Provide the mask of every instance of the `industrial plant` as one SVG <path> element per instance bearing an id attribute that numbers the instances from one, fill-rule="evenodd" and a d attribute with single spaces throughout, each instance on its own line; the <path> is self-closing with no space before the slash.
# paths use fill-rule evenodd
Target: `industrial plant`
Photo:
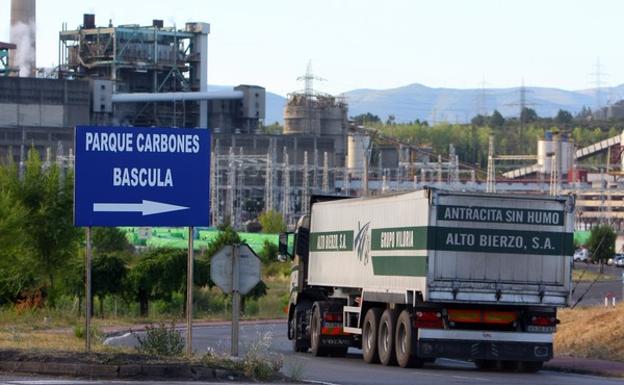
<path id="1" fill-rule="evenodd" d="M 487 172 L 463 163 L 450 143 L 447 155 L 433 154 L 430 149 L 403 143 L 363 126 L 358 126 L 349 121 L 347 100 L 314 90 L 314 76 L 310 64 L 302 77 L 303 89 L 289 94 L 284 109 L 284 132 L 266 132 L 263 124 L 265 116 L 265 88 L 260 85 L 242 85 L 212 89 L 207 85 L 210 23 L 188 22 L 181 28 L 167 26 L 157 18 L 149 25 L 114 25 L 112 20 L 98 24 L 97 15 L 86 13 L 77 29 L 63 26 L 58 36 L 58 66 L 51 71 L 38 70 L 35 65 L 36 27 L 35 0 L 13 0 L 11 6 L 11 42 L 0 43 L 0 157 L 23 164 L 29 147 L 38 150 L 46 162 L 57 162 L 64 167 L 73 167 L 74 126 L 79 125 L 208 128 L 212 131 L 211 196 L 212 224 L 230 220 L 236 228 L 242 228 L 262 211 L 274 209 L 283 214 L 287 224 L 292 225 L 300 214 L 308 211 L 312 194 L 337 194 L 356 196 L 414 189 L 429 186 L 452 190 L 522 193 L 576 194 L 578 198 L 578 226 L 584 229 L 607 220 L 621 230 L 624 224 L 624 211 L 620 211 L 622 194 L 617 179 L 624 165 L 607 166 L 601 176 L 590 176 L 576 168 L 577 161 L 604 151 L 619 151 L 622 135 L 579 149 L 565 134 L 549 133 L 539 141 L 537 155 L 498 155 L 491 140 Z M 534 163 L 507 171 L 497 178 L 496 168 L 509 161 Z"/>

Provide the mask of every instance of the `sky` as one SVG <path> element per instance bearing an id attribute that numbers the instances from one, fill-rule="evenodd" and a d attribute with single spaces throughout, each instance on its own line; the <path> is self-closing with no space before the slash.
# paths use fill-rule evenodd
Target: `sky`
<path id="1" fill-rule="evenodd" d="M 499 88 L 519 86 L 522 82 L 528 86 L 553 87 L 572 90 L 596 87 L 595 73 L 601 72 L 602 86 L 624 84 L 624 56 L 621 52 L 623 1 L 611 0 L 318 0 L 311 1 L 283 0 L 199 0 L 172 1 L 84 0 L 79 1 L 39 0 L 37 6 L 37 67 L 49 67 L 58 63 L 58 32 L 65 21 L 71 30 L 82 24 L 82 13 L 95 13 L 96 25 L 107 26 L 110 18 L 114 25 L 127 24 L 151 25 L 152 19 L 163 19 L 166 26 L 176 25 L 181 29 L 187 21 L 210 22 L 208 77 L 210 85 L 256 84 L 282 95 L 303 88 L 303 83 L 296 78 L 304 74 L 310 60 L 315 75 L 324 79 L 315 83 L 315 89 L 334 94 L 361 88 L 386 89 L 417 83 L 432 87 L 457 88 Z M 10 0 L 0 0 L 0 41 L 9 41 Z M 599 71 L 596 67 L 598 59 L 601 65 Z"/>

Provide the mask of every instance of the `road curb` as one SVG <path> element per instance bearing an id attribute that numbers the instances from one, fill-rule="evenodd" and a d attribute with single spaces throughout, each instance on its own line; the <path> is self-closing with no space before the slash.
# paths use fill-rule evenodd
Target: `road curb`
<path id="1" fill-rule="evenodd" d="M 154 322 L 152 323 L 140 324 L 129 327 L 111 327 L 103 328 L 104 338 L 108 338 L 120 336 L 129 333 L 144 332 L 148 326 L 158 325 L 160 322 Z M 280 319 L 271 319 L 249 320 L 241 320 L 239 325 L 252 325 L 259 324 L 282 323 L 286 324 L 287 320 L 284 318 Z M 231 325 L 231 321 L 218 320 L 218 321 L 193 321 L 193 327 L 223 326 L 227 326 Z M 176 323 L 174 326 L 176 330 L 186 330 L 186 324 L 182 323 Z"/>
<path id="2" fill-rule="evenodd" d="M 572 366 L 564 365 L 551 364 L 545 363 L 543 369 L 553 371 L 566 373 L 570 373 L 590 375 L 600 376 L 605 377 L 620 378 L 624 378 L 624 371 L 614 370 L 598 369 L 586 367 L 576 367 Z"/>
<path id="3" fill-rule="evenodd" d="M 90 378 L 169 378 L 199 380 L 235 380 L 242 379 L 241 374 L 234 371 L 190 364 L 126 364 L 118 365 L 82 363 L 44 362 L 22 361 L 0 361 L 0 371 L 11 373 L 28 373 Z"/>

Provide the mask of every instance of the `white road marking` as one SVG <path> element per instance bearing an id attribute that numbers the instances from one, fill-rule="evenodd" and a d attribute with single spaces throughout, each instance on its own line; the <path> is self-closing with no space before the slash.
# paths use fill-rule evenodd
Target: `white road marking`
<path id="1" fill-rule="evenodd" d="M 303 382 L 308 383 L 322 385 L 340 385 L 340 384 L 329 382 L 320 381 L 314 380 L 305 380 L 304 378 Z"/>

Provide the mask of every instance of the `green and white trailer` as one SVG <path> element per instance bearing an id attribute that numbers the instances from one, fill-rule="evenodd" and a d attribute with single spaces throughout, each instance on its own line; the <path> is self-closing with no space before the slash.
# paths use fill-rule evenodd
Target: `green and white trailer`
<path id="1" fill-rule="evenodd" d="M 439 357 L 473 360 L 479 367 L 512 366 L 520 370 L 534 371 L 553 356 L 552 337 L 557 325 L 556 308 L 567 306 L 570 298 L 574 219 L 574 200 L 571 196 L 560 197 L 452 192 L 430 189 L 412 192 L 372 197 L 333 200 L 326 198 L 313 201 L 310 213 L 299 220 L 294 236 L 294 249 L 288 253 L 287 233 L 280 238 L 280 250 L 293 258 L 288 334 L 296 351 L 311 350 L 314 355 L 344 355 L 349 347 L 361 348 L 365 361 L 404 366 L 417 366 Z"/>

